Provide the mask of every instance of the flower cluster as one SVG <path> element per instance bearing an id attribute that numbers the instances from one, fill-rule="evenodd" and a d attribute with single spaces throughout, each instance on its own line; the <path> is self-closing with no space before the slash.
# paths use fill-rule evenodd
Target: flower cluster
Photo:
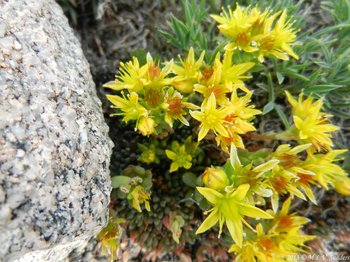
<path id="1" fill-rule="evenodd" d="M 260 62 L 263 62 L 265 56 L 270 57 L 274 57 L 285 60 L 289 60 L 288 55 L 292 56 L 293 58 L 298 59 L 298 55 L 293 51 L 291 47 L 294 43 L 296 39 L 296 30 L 292 28 L 293 23 L 286 19 L 287 15 L 285 10 L 274 14 L 269 11 L 262 12 L 256 7 L 243 9 L 237 4 L 236 8 L 233 12 L 229 7 L 228 12 L 224 11 L 221 15 L 211 15 L 219 24 L 218 28 L 222 34 L 229 38 L 230 42 L 225 49 L 232 50 L 238 49 L 255 55 Z"/>
<path id="2" fill-rule="evenodd" d="M 216 141 L 226 152 L 232 142 L 239 147 L 244 147 L 240 135 L 256 130 L 250 121 L 254 116 L 261 113 L 250 104 L 252 93 L 244 84 L 243 80 L 250 77 L 244 74 L 255 65 L 249 62 L 235 65 L 232 60 L 233 55 L 232 51 L 226 51 L 222 60 L 219 53 L 213 63 L 209 65 L 203 62 L 204 52 L 196 61 L 192 47 L 185 60 L 180 59 L 180 63 L 176 64 L 172 61 L 165 63 L 163 69 L 153 61 L 152 57 L 148 54 L 146 64 L 141 67 L 136 57 L 131 62 L 121 63 L 120 74 L 114 82 L 107 83 L 105 87 L 122 92 L 118 95 L 107 95 L 108 99 L 118 111 L 113 115 L 122 115 L 125 122 L 136 121 L 136 128 L 141 134 L 146 136 L 159 134 L 166 129 L 173 128 L 174 122 L 178 121 L 184 125 L 189 126 L 189 116 L 200 122 L 198 141 L 202 140 L 211 130 L 216 136 Z M 201 105 L 196 105 L 193 101 L 202 100 Z"/>
<path id="3" fill-rule="evenodd" d="M 234 252 L 238 261 L 286 261 L 288 256 L 304 251 L 305 243 L 314 238 L 303 233 L 302 228 L 309 220 L 290 212 L 291 200 L 298 198 L 318 204 L 312 187 L 334 188 L 341 194 L 350 195 L 350 180 L 345 171 L 337 164 L 346 150 L 333 149 L 333 133 L 339 129 L 329 121 L 331 116 L 324 112 L 322 99 L 314 101 L 311 95 L 305 99 L 302 92 L 297 100 L 286 91 L 286 97 L 291 106 L 292 122 L 285 132 L 276 133 L 256 134 L 253 120 L 262 112 L 252 104 L 253 93 L 245 81 L 253 76 L 248 72 L 256 65 L 250 60 L 234 63 L 236 52 L 246 52 L 253 55 L 256 62 L 263 62 L 265 57 L 288 60 L 289 56 L 298 58 L 291 48 L 295 43 L 296 31 L 286 16 L 286 11 L 275 13 L 268 11 L 261 12 L 257 7 L 241 8 L 238 4 L 235 10 L 212 16 L 219 24 L 219 29 L 229 40 L 222 55 L 218 53 L 210 64 L 204 61 L 205 50 L 196 58 L 194 48 L 190 49 L 185 59 L 180 58 L 160 64 L 154 61 L 149 53 L 143 66 L 135 56 L 131 61 L 121 64 L 116 80 L 104 86 L 117 92 L 106 96 L 116 111 L 113 115 L 121 115 L 124 122 L 132 121 L 135 125 L 135 130 L 147 137 L 151 136 L 149 143 L 137 144 L 140 151 L 139 161 L 157 172 L 157 180 L 152 178 L 152 173 L 138 166 L 128 166 L 122 174 L 112 178 L 113 187 L 119 189 L 119 195 L 127 199 L 137 211 L 142 212 L 141 204 L 150 212 L 151 187 L 158 186 L 163 190 L 163 177 L 181 175 L 186 187 L 186 197 L 190 198 L 208 215 L 196 231 L 198 235 L 218 225 L 218 236 L 226 229 L 233 243 L 229 251 Z M 182 230 L 189 230 L 182 216 L 173 211 L 164 218 L 166 228 L 170 230 L 175 243 L 179 243 Z M 245 137 L 261 137 L 265 147 L 249 151 L 245 147 Z M 205 154 L 205 147 L 214 147 L 224 160 L 218 164 Z M 272 140 L 277 140 L 273 147 L 265 143 Z M 282 141 L 292 142 L 293 146 Z"/>
<path id="4" fill-rule="evenodd" d="M 262 149 L 254 152 L 244 151 L 238 152 L 232 143 L 230 158 L 224 166 L 207 168 L 202 177 L 205 187 L 197 187 L 198 192 L 204 196 L 213 207 L 206 212 L 210 214 L 199 228 L 197 233 L 204 232 L 219 222 L 219 235 L 220 235 L 224 221 L 235 244 L 229 249 L 238 255 L 239 261 L 267 261 L 273 257 L 278 257 L 282 258 L 301 251 L 305 241 L 312 240 L 312 236 L 303 235 L 300 230 L 308 219 L 288 214 L 291 199 L 295 197 L 318 204 L 313 193 L 312 186 L 322 187 L 329 190 L 329 185 L 344 195 L 350 195 L 349 185 L 350 180 L 345 171 L 335 163 L 342 159 L 338 157 L 348 150 L 332 150 L 331 132 L 337 130 L 336 126 L 330 124 L 326 114 L 321 111 L 322 105 L 321 99 L 315 102 L 309 96 L 304 102 L 301 94 L 298 102 L 287 92 L 287 97 L 292 106 L 292 110 L 294 125 L 281 134 L 277 134 L 274 138 L 285 140 L 296 140 L 300 145 L 292 147 L 288 144 L 281 144 L 272 153 L 270 149 Z M 272 219 L 273 222 L 255 223 L 256 229 L 244 220 L 244 216 L 262 219 Z M 273 210 L 265 212 L 255 206 L 264 206 L 268 198 L 270 200 Z M 278 214 L 280 197 L 290 196 L 289 197 Z M 249 236 L 244 240 L 243 235 L 248 235 L 241 225 L 245 224 L 250 230 Z M 304 124 L 298 125 L 296 119 L 300 119 Z"/>
<path id="5" fill-rule="evenodd" d="M 235 244 L 232 245 L 229 251 L 234 252 L 238 254 L 237 259 L 238 261 L 249 262 L 261 261 L 265 262 L 270 261 L 286 261 L 286 257 L 297 254 L 295 252 L 305 252 L 301 247 L 305 247 L 305 242 L 314 239 L 314 237 L 309 235 L 304 235 L 301 231 L 302 226 L 310 221 L 306 218 L 298 216 L 293 213 L 288 215 L 292 198 L 288 198 L 284 203 L 280 211 L 276 213 L 273 213 L 274 219 L 269 221 L 263 225 L 262 223 L 258 223 L 254 231 L 257 234 L 251 234 L 245 239 L 241 245 Z"/>

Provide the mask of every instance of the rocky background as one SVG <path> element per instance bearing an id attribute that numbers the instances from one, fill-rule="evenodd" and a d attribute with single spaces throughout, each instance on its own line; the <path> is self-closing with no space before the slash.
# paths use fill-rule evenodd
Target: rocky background
<path id="1" fill-rule="evenodd" d="M 110 188 L 109 162 L 113 144 L 108 136 L 108 127 L 104 121 L 100 101 L 96 95 L 95 85 L 91 77 L 89 65 L 84 56 L 80 45 L 59 5 L 53 0 L 6 0 L 0 2 L 0 190 L 0 261 L 63 261 L 73 249 L 86 245 L 86 241 L 97 234 L 107 223 Z"/>

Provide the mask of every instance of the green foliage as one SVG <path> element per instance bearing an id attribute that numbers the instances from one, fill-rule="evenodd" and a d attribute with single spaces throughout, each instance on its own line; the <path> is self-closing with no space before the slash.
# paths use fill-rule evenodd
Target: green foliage
<path id="1" fill-rule="evenodd" d="M 214 32 L 215 23 L 209 19 L 209 12 L 210 8 L 206 6 L 206 0 L 201 0 L 198 4 L 196 0 L 182 0 L 182 9 L 183 13 L 181 18 L 177 18 L 172 14 L 168 23 L 169 31 L 160 30 L 159 32 L 173 45 L 178 48 L 182 52 L 188 52 L 191 46 L 196 50 L 205 50 L 210 51 L 205 54 L 205 61 L 213 61 L 217 52 L 224 50 L 223 49 L 224 43 L 217 45 L 217 38 Z"/>

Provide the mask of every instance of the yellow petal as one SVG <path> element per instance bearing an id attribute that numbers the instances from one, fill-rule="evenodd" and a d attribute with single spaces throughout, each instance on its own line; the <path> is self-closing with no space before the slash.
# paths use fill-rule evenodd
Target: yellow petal
<path id="1" fill-rule="evenodd" d="M 115 90 L 119 90 L 124 89 L 119 85 L 117 85 L 115 81 L 111 81 L 106 83 L 102 86 L 105 88 L 109 88 Z"/>
<path id="2" fill-rule="evenodd" d="M 339 193 L 346 196 L 350 195 L 350 178 L 348 177 L 338 177 L 335 182 L 334 185 L 335 190 Z"/>
<path id="3" fill-rule="evenodd" d="M 309 148 L 312 144 L 310 143 L 302 145 L 300 145 L 295 147 L 289 151 L 289 154 L 291 154 L 295 155 Z"/>
<path id="4" fill-rule="evenodd" d="M 266 172 L 272 169 L 279 164 L 280 161 L 276 159 L 272 159 L 267 162 L 256 167 L 251 171 L 253 171 L 257 173 Z"/>
<path id="5" fill-rule="evenodd" d="M 299 198 L 305 200 L 305 201 L 307 200 L 302 192 L 295 187 L 290 185 L 290 186 L 287 187 L 288 191 Z"/>
<path id="6" fill-rule="evenodd" d="M 225 137 L 228 137 L 229 135 L 227 131 L 224 126 L 220 123 L 217 123 L 216 127 L 215 125 L 215 130 L 221 135 Z"/>
<path id="7" fill-rule="evenodd" d="M 245 204 L 240 204 L 240 213 L 243 215 L 250 217 L 266 219 L 273 219 L 273 217 L 271 215 L 264 211 L 251 205 Z"/>
<path id="8" fill-rule="evenodd" d="M 217 208 L 215 208 L 210 214 L 203 222 L 199 228 L 197 229 L 196 234 L 198 234 L 202 233 L 206 231 L 212 227 L 218 222 L 219 218 L 219 212 Z"/>
<path id="9" fill-rule="evenodd" d="M 291 197 L 288 197 L 287 200 L 286 199 L 282 206 L 280 213 L 284 215 L 287 215 L 289 211 L 291 203 Z"/>
<path id="10" fill-rule="evenodd" d="M 224 197 L 223 194 L 220 193 L 213 189 L 204 187 L 196 187 L 200 194 L 204 196 L 208 201 L 214 205 L 215 205 L 220 202 L 220 200 Z"/>
<path id="11" fill-rule="evenodd" d="M 173 160 L 177 157 L 176 153 L 170 150 L 165 150 L 165 152 L 168 158 L 172 160 Z"/>
<path id="12" fill-rule="evenodd" d="M 117 106 L 118 107 L 122 107 L 122 106 L 125 102 L 126 100 L 116 95 L 106 95 L 107 98 L 112 104 Z"/>
<path id="13" fill-rule="evenodd" d="M 148 201 L 145 201 L 145 207 L 148 212 L 152 211 L 151 210 L 150 205 Z"/>
<path id="14" fill-rule="evenodd" d="M 180 115 L 178 118 L 182 124 L 187 125 L 185 126 L 189 126 L 189 123 L 186 118 L 185 119 L 183 115 Z"/>
<path id="15" fill-rule="evenodd" d="M 324 124 L 319 126 L 323 133 L 324 132 L 331 132 L 339 130 L 339 127 L 329 124 Z"/>
<path id="16" fill-rule="evenodd" d="M 242 247 L 243 239 L 243 225 L 239 217 L 236 219 L 226 219 L 226 225 L 232 238 L 239 247 Z"/>
<path id="17" fill-rule="evenodd" d="M 244 184 L 240 185 L 232 194 L 232 198 L 233 197 L 238 200 L 240 201 L 243 200 L 247 193 L 250 187 L 250 185 L 248 184 Z"/>
<path id="18" fill-rule="evenodd" d="M 204 118 L 204 114 L 202 112 L 196 111 L 190 111 L 190 115 L 195 119 L 198 121 L 202 122 L 203 118 Z"/>
<path id="19" fill-rule="evenodd" d="M 178 164 L 173 162 L 170 167 L 170 172 L 174 172 L 177 171 L 179 167 Z"/>
<path id="20" fill-rule="evenodd" d="M 214 93 L 211 93 L 211 94 L 208 99 L 207 101 L 206 108 L 207 106 L 207 110 L 215 110 L 216 108 L 216 99 Z"/>
<path id="21" fill-rule="evenodd" d="M 209 129 L 205 127 L 202 126 L 200 129 L 200 131 L 198 135 L 198 141 L 200 141 L 206 136 L 209 131 Z"/>
<path id="22" fill-rule="evenodd" d="M 239 159 L 236 146 L 232 142 L 230 152 L 230 162 L 233 168 L 242 166 L 242 165 Z"/>
<path id="23" fill-rule="evenodd" d="M 286 96 L 288 101 L 292 106 L 293 107 L 295 107 L 298 103 L 296 99 L 287 91 L 285 91 Z"/>
<path id="24" fill-rule="evenodd" d="M 300 130 L 302 130 L 305 125 L 303 120 L 301 118 L 297 116 L 293 116 L 293 122 L 294 122 L 296 127 Z"/>
<path id="25" fill-rule="evenodd" d="M 186 169 L 189 169 L 190 168 L 192 164 L 190 162 L 186 162 L 184 165 L 185 170 Z"/>
<path id="26" fill-rule="evenodd" d="M 276 213 L 277 213 L 278 208 L 279 204 L 279 198 L 277 193 L 275 193 L 271 196 L 271 200 L 272 208 L 275 214 Z"/>
<path id="27" fill-rule="evenodd" d="M 307 186 L 303 186 L 305 187 L 302 187 L 302 189 L 306 195 L 313 203 L 313 204 L 317 205 L 317 202 L 315 197 L 311 188 Z"/>

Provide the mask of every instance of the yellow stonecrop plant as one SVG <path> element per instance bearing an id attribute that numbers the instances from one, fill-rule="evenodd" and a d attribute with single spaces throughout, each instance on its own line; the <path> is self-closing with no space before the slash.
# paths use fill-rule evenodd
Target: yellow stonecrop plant
<path id="1" fill-rule="evenodd" d="M 265 58 L 288 60 L 290 56 L 298 60 L 298 56 L 292 49 L 296 39 L 296 31 L 285 10 L 275 13 L 270 10 L 260 11 L 258 7 L 243 8 L 237 4 L 235 10 L 229 8 L 220 15 L 213 15 L 220 31 L 228 40 L 224 53 L 213 56 L 213 62 L 207 63 L 204 59 L 206 50 L 198 50 L 198 58 L 191 47 L 186 57 L 160 63 L 147 54 L 146 63 L 142 65 L 135 56 L 127 63 L 122 63 L 115 81 L 107 83 L 105 87 L 114 90 L 115 94 L 107 96 L 117 116 L 122 116 L 122 122 L 131 123 L 142 136 L 152 137 L 149 144 L 139 144 L 141 162 L 149 166 L 167 163 L 167 173 L 173 176 L 190 174 L 185 180 L 195 188 L 192 195 L 201 195 L 210 207 L 203 213 L 207 216 L 195 233 L 200 234 L 214 228 L 220 237 L 225 229 L 233 242 L 228 252 L 234 252 L 237 261 L 288 261 L 289 256 L 306 252 L 306 242 L 312 240 L 314 236 L 306 235 L 301 231 L 308 219 L 290 212 L 292 199 L 297 198 L 317 204 L 317 199 L 313 191 L 314 187 L 328 189 L 333 188 L 341 194 L 350 195 L 350 178 L 338 163 L 346 150 L 333 149 L 334 145 L 332 139 L 338 127 L 331 123 L 331 115 L 323 111 L 323 99 L 314 101 L 311 95 L 305 98 L 302 92 L 297 99 L 286 91 L 286 100 L 291 106 L 292 123 L 284 132 L 261 134 L 267 141 L 278 140 L 277 146 L 247 150 L 245 146 L 247 134 L 257 131 L 254 122 L 261 111 L 255 108 L 253 93 L 246 82 L 252 77 L 250 70 L 258 63 L 263 63 Z M 151 212 L 151 175 L 141 168 L 128 167 L 125 175 L 114 177 L 114 187 L 124 192 L 134 209 L 142 213 L 142 203 L 147 211 Z M 202 166 L 204 146 L 215 146 L 227 160 L 223 166 Z M 165 220 L 178 243 L 185 222 L 179 214 L 173 213 Z M 256 57 L 245 62 L 235 63 L 236 52 L 246 52 Z M 176 141 L 173 136 L 185 128 L 191 132 L 191 136 Z M 194 172 L 195 181 L 187 181 Z M 197 170 L 205 170 L 200 177 Z M 292 146 L 282 141 L 293 141 Z M 196 136 L 196 142 L 192 141 L 192 135 Z"/>

